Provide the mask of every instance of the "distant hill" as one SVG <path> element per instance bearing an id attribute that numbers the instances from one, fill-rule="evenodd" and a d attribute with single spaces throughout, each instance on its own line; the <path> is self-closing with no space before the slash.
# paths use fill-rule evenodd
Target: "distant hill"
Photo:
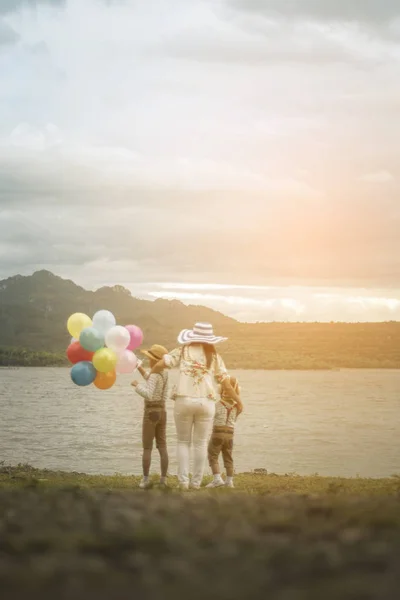
<path id="1" fill-rule="evenodd" d="M 88 291 L 69 280 L 65 280 L 47 271 L 39 271 L 28 277 L 18 275 L 0 282 L 0 338 L 2 346 L 24 346 L 30 349 L 48 351 L 63 351 L 70 338 L 66 329 L 67 318 L 74 312 L 83 312 L 91 316 L 99 309 L 108 309 L 114 313 L 118 324 L 137 324 L 143 329 L 147 345 L 155 342 L 172 344 L 176 338 L 177 331 L 185 327 L 190 327 L 197 320 L 212 321 L 217 328 L 226 327 L 234 321 L 223 315 L 205 307 L 188 307 L 179 302 L 160 299 L 153 302 L 134 298 L 128 290 L 122 286 L 104 287 L 94 292 Z"/>
<path id="2" fill-rule="evenodd" d="M 94 292 L 88 291 L 68 280 L 63 279 L 47 271 L 39 271 L 28 277 L 17 275 L 0 282 L 0 345 L 3 350 L 0 356 L 1 364 L 7 364 L 7 349 L 13 348 L 14 365 L 20 349 L 36 352 L 64 353 L 70 339 L 66 329 L 67 318 L 74 312 L 84 312 L 92 316 L 98 309 L 109 309 L 115 314 L 118 324 L 136 323 L 144 330 L 145 344 L 160 343 L 170 348 L 175 347 L 177 332 L 186 327 L 190 327 L 197 321 L 211 321 L 218 334 L 229 336 L 229 341 L 221 347 L 227 364 L 232 368 L 298 369 L 323 368 L 400 368 L 400 322 L 351 324 L 335 323 L 278 323 L 244 324 L 208 308 L 199 306 L 187 306 L 176 300 L 164 300 L 148 301 L 135 298 L 122 286 L 104 287 Z M 43 364 L 47 357 L 36 358 L 34 364 Z M 59 359 L 52 364 L 58 364 Z"/>

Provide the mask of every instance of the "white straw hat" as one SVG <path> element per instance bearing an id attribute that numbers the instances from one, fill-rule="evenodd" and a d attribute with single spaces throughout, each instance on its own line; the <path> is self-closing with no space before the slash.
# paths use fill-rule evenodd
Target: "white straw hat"
<path id="1" fill-rule="evenodd" d="M 212 325 L 209 323 L 196 323 L 192 330 L 185 329 L 181 331 L 178 337 L 178 343 L 183 344 L 195 343 L 195 342 L 208 344 L 213 345 L 227 340 L 226 337 L 215 336 L 214 334 Z"/>

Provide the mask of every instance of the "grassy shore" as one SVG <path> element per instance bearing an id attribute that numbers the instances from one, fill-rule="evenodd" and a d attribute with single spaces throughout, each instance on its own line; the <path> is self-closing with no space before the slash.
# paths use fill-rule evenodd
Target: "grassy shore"
<path id="1" fill-rule="evenodd" d="M 156 485 L 149 491 L 138 490 L 138 477 L 88 475 L 37 470 L 28 466 L 0 467 L 0 586 L 2 599 L 43 598 L 105 599 L 152 598 L 204 600 L 255 600 L 267 598 L 275 600 L 397 599 L 400 582 L 400 477 L 376 480 L 288 476 L 249 473 L 236 476 L 236 490 L 222 489 L 180 493 L 173 477 L 169 491 L 160 491 Z"/>
<path id="2" fill-rule="evenodd" d="M 250 473 L 236 474 L 235 479 L 235 488 L 234 493 L 256 495 L 279 495 L 286 494 L 344 496 L 383 496 L 400 494 L 400 476 L 378 479 L 326 477 L 317 475 L 309 476 L 299 476 L 294 474 L 278 475 L 273 473 L 269 475 L 265 470 L 261 469 Z M 82 473 L 45 470 L 37 469 L 29 465 L 7 466 L 0 462 L 0 489 L 33 488 L 40 490 L 57 489 L 78 489 L 134 491 L 139 487 L 140 476 L 129 476 L 117 474 L 111 476 L 103 475 L 89 475 Z M 175 493 L 179 492 L 176 477 L 170 477 L 167 492 Z M 153 476 L 153 490 L 157 490 L 158 476 Z M 232 494 L 232 490 L 216 490 L 217 493 L 225 493 Z M 210 492 L 202 488 L 201 495 Z M 212 479 L 205 477 L 204 484 Z"/>

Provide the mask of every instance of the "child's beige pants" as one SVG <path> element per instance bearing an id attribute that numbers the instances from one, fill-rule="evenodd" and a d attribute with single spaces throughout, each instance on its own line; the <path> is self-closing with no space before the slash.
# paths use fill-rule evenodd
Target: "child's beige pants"
<path id="1" fill-rule="evenodd" d="M 214 475 L 219 473 L 219 466 L 218 462 L 219 454 L 222 452 L 223 461 L 227 476 L 233 476 L 234 467 L 233 458 L 233 439 L 234 429 L 227 427 L 214 427 L 208 446 L 208 456 L 209 464 Z"/>

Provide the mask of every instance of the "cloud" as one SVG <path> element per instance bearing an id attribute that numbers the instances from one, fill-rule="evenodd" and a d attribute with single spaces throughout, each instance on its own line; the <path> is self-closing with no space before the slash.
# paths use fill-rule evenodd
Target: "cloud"
<path id="1" fill-rule="evenodd" d="M 354 0 L 350 1 L 344 0 L 260 0 L 230 0 L 231 6 L 247 11 L 254 11 L 270 17 L 282 16 L 286 18 L 299 19 L 313 19 L 323 21 L 354 21 L 362 23 L 375 24 L 387 23 L 400 18 L 400 8 L 397 0 Z"/>
<path id="2" fill-rule="evenodd" d="M 226 192 L 230 190 L 246 192 L 260 192 L 272 194 L 278 199 L 282 197 L 317 199 L 322 194 L 300 179 L 293 177 L 268 177 L 255 170 L 234 166 L 228 161 L 220 159 L 202 158 L 193 159 L 185 156 L 149 157 L 125 148 L 105 146 L 77 146 L 64 143 L 62 130 L 49 122 L 43 129 L 21 122 L 11 133 L 8 144 L 0 146 L 0 189 L 3 193 L 3 202 L 7 202 L 7 196 L 17 193 L 23 199 L 22 192 L 30 196 L 35 195 L 47 196 L 69 192 L 77 192 L 76 199 L 84 191 L 110 189 L 121 196 L 121 190 L 140 191 L 146 202 L 150 202 L 151 190 L 162 190 L 165 195 L 174 195 L 177 202 L 184 192 Z"/>
<path id="3" fill-rule="evenodd" d="M 368 57 L 347 47 L 345 43 L 328 32 L 308 25 L 301 31 L 290 25 L 280 25 L 271 23 L 261 35 L 254 36 L 251 28 L 247 36 L 240 32 L 237 28 L 233 28 L 230 34 L 226 31 L 211 30 L 194 32 L 190 30 L 163 42 L 161 47 L 162 51 L 182 60 L 199 61 L 210 63 L 219 63 L 253 65 L 265 65 L 277 63 L 303 63 L 317 66 L 334 63 L 362 63 Z M 281 44 L 282 36 L 286 38 L 286 45 Z"/>
<path id="4" fill-rule="evenodd" d="M 308 195 L 306 187 L 301 195 L 287 187 L 273 192 L 274 203 L 270 201 L 271 188 L 261 191 L 234 189 L 207 190 L 161 186 L 152 189 L 148 186 L 119 188 L 116 181 L 106 186 L 99 180 L 86 189 L 65 162 L 52 179 L 45 170 L 41 182 L 28 178 L 9 180 L 7 190 L 0 191 L 0 229 L 2 233 L 2 264 L 15 272 L 36 264 L 56 271 L 61 264 L 80 271 L 93 265 L 96 275 L 110 273 L 125 279 L 133 276 L 136 281 L 195 279 L 218 283 L 244 282 L 250 284 L 296 283 L 308 285 L 329 281 L 331 285 L 359 284 L 369 287 L 394 285 L 399 266 L 400 244 L 398 233 L 400 222 L 396 192 L 384 204 L 366 196 L 358 201 Z"/>
<path id="5" fill-rule="evenodd" d="M 66 5 L 67 0 L 0 0 L 0 14 L 4 14 L 11 13 L 20 9 L 28 7 L 31 8 L 36 8 L 41 5 L 47 5 L 57 7 Z"/>
<path id="6" fill-rule="evenodd" d="M 395 288 L 399 270 L 399 155 L 398 50 L 393 39 L 373 36 L 357 23 L 337 18 L 333 4 L 322 2 L 290 19 L 258 12 L 226 2 L 185 1 L 112 2 L 67 0 L 61 10 L 49 10 L 50 2 L 37 3 L 35 11 L 25 9 L 30 3 L 17 3 L 2 19 L 19 37 L 19 44 L 9 44 L 0 57 L 0 86 L 2 97 L 0 120 L 0 277 L 44 267 L 90 287 L 110 283 L 135 283 L 143 294 L 152 281 L 220 284 L 366 286 L 374 298 L 376 288 Z M 255 312 L 257 304 L 240 304 L 240 314 Z M 367 7 L 364 23 L 374 21 Z"/>
<path id="7" fill-rule="evenodd" d="M 333 15 L 340 17 L 343 11 L 337 11 L 336 4 L 332 3 L 329 10 L 319 10 L 326 5 L 322 2 L 310 3 L 280 2 L 231 2 L 227 1 L 214 6 L 209 3 L 197 3 L 187 14 L 183 11 L 182 28 L 164 32 L 160 38 L 159 51 L 180 60 L 204 62 L 211 64 L 264 65 L 301 63 L 315 67 L 327 64 L 355 65 L 366 68 L 382 61 L 396 60 L 396 46 L 381 40 L 371 39 L 371 35 L 360 28 L 357 22 L 343 23 L 340 18 L 332 24 L 331 20 Z M 269 18 L 260 20 L 260 14 Z M 363 15 L 362 10 L 355 14 Z"/>
<path id="8" fill-rule="evenodd" d="M 10 45 L 16 43 L 19 39 L 19 35 L 9 26 L 4 22 L 0 19 L 0 47 Z"/>
<path id="9" fill-rule="evenodd" d="M 390 172 L 386 171 L 377 171 L 379 172 L 369 173 L 364 175 L 360 177 L 360 180 L 369 183 L 386 184 L 395 182 L 395 178 Z"/>

